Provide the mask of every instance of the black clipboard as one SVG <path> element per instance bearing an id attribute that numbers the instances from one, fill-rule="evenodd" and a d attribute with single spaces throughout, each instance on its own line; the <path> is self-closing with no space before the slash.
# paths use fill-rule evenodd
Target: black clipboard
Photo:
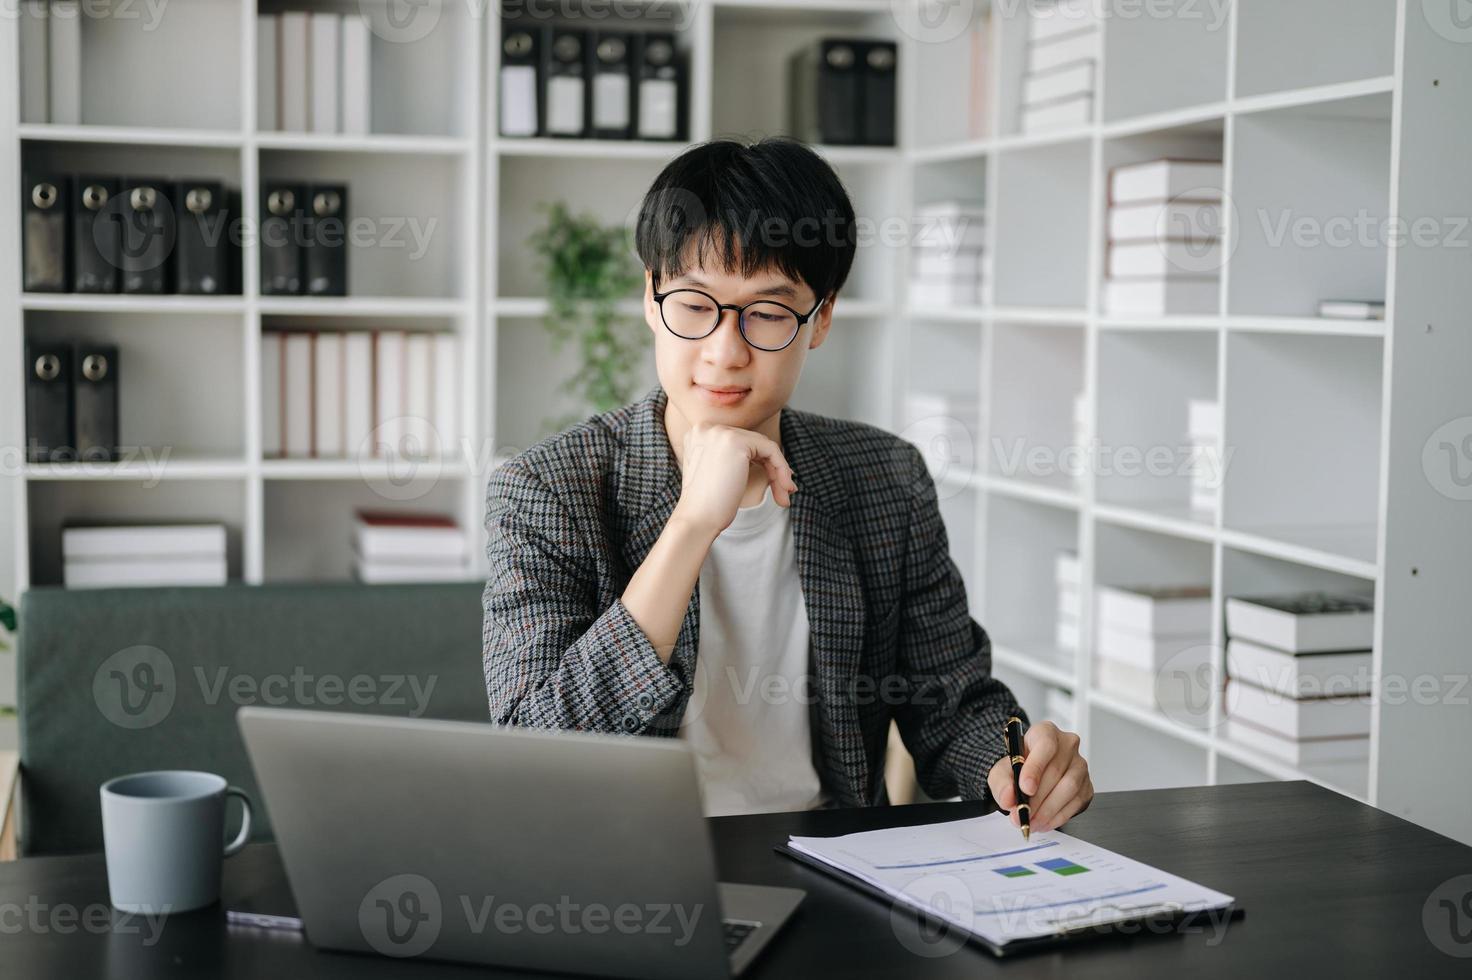
<path id="1" fill-rule="evenodd" d="M 773 848 L 777 853 L 823 873 L 891 906 L 903 907 L 921 920 L 950 929 L 999 958 L 1009 958 L 1036 952 L 1049 951 L 1105 938 L 1121 939 L 1135 936 L 1175 932 L 1196 922 L 1223 917 L 1229 922 L 1243 919 L 1246 910 L 1236 902 L 1222 909 L 1179 910 L 1168 916 L 1155 914 L 1063 929 L 1051 935 L 1014 940 L 1001 945 L 954 924 L 936 919 L 921 908 L 903 902 L 861 878 L 782 843 Z"/>

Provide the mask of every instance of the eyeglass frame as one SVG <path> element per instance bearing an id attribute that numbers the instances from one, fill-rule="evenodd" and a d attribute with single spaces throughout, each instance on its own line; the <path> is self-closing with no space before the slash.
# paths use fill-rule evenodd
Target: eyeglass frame
<path id="1" fill-rule="evenodd" d="M 774 353 L 787 349 L 796 339 L 802 328 L 817 312 L 828 298 L 820 298 L 812 309 L 805 315 L 785 304 L 774 300 L 756 300 L 744 305 L 722 304 L 713 296 L 703 290 L 692 287 L 679 287 L 662 292 L 654 291 L 652 296 L 660 312 L 662 322 L 673 336 L 686 340 L 703 340 L 718 329 L 724 310 L 734 310 L 738 312 L 737 327 L 744 341 L 755 350 Z M 687 337 L 675 332 L 668 322 L 663 309 L 663 299 L 679 291 L 694 292 L 709 299 L 717 309 L 717 315 L 711 329 L 699 337 Z M 744 324 L 744 313 L 747 308 L 764 303 L 776 305 L 793 314 L 797 319 L 797 324 L 792 336 L 781 348 L 767 348 L 754 344 L 746 335 Z"/>

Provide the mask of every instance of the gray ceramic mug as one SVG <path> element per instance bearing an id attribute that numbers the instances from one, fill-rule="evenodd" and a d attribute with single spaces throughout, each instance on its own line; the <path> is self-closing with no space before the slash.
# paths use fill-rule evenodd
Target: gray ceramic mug
<path id="1" fill-rule="evenodd" d="M 252 809 L 249 797 L 217 774 L 176 770 L 138 773 L 109 780 L 100 789 L 107 870 L 112 905 L 121 911 L 151 914 L 178 913 L 207 906 L 219 900 L 222 860 L 240 851 L 250 835 Z M 226 796 L 238 796 L 244 807 L 241 829 L 232 843 L 224 844 Z"/>

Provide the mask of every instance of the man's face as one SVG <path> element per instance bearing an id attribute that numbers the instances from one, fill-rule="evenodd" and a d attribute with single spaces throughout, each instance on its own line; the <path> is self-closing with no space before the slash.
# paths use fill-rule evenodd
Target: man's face
<path id="1" fill-rule="evenodd" d="M 831 323 L 832 301 L 824 303 L 819 312 L 800 327 L 792 343 L 780 351 L 759 350 L 746 342 L 739 329 L 736 310 L 723 311 L 717 329 L 700 340 L 683 339 L 666 328 L 655 300 L 652 274 L 646 269 L 645 317 L 654 336 L 657 375 L 672 404 L 690 424 L 706 421 L 755 430 L 786 405 L 798 381 L 808 351 L 822 345 Z M 679 288 L 697 288 L 724 304 L 742 305 L 759 300 L 775 300 L 805 315 L 818 301 L 811 288 L 774 270 L 759 272 L 749 279 L 695 263 L 680 277 L 659 280 L 660 293 Z"/>

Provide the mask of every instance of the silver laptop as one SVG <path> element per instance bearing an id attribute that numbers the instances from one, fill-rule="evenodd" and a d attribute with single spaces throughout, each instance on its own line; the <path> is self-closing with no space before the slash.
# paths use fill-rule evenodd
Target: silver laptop
<path id="1" fill-rule="evenodd" d="M 251 707 L 241 708 L 237 716 L 307 936 L 316 947 L 510 967 L 662 980 L 733 976 L 751 963 L 805 896 L 799 890 L 718 883 L 693 760 L 679 740 L 532 731 L 477 724 Z"/>

